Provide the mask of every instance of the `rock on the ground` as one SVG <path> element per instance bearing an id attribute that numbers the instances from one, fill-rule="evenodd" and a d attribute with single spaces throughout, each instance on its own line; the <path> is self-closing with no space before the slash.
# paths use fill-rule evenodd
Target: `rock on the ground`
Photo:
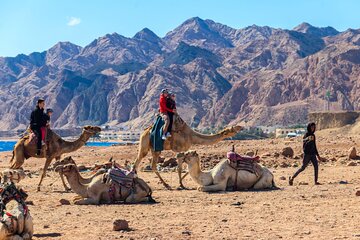
<path id="1" fill-rule="evenodd" d="M 250 157 L 254 156 L 255 153 L 252 151 L 248 151 L 248 153 L 247 151 L 245 155 L 250 156 L 252 156 Z"/>
<path id="2" fill-rule="evenodd" d="M 360 190 L 357 190 L 355 194 L 356 196 L 360 196 Z"/>
<path id="3" fill-rule="evenodd" d="M 283 156 L 292 158 L 294 156 L 294 152 L 292 148 L 290 147 L 287 147 L 283 148 L 281 155 L 282 154 Z"/>
<path id="4" fill-rule="evenodd" d="M 128 221 L 121 219 L 115 219 L 113 222 L 113 231 L 128 230 L 129 230 L 129 226 Z"/>
<path id="5" fill-rule="evenodd" d="M 354 146 L 350 148 L 348 152 L 349 152 L 349 156 L 348 154 L 349 159 L 356 159 L 357 156 L 356 149 Z"/>
<path id="6" fill-rule="evenodd" d="M 165 167 L 176 167 L 178 165 L 177 160 L 176 158 L 171 158 L 163 162 L 164 163 L 160 166 Z"/>
<path id="7" fill-rule="evenodd" d="M 351 162 L 346 165 L 348 166 L 357 166 L 357 163 L 355 162 Z"/>
<path id="8" fill-rule="evenodd" d="M 280 180 L 286 180 L 286 177 L 282 176 L 281 175 Z"/>
<path id="9" fill-rule="evenodd" d="M 61 205 L 70 205 L 70 201 L 65 199 L 60 199 L 60 201 L 59 201 Z"/>

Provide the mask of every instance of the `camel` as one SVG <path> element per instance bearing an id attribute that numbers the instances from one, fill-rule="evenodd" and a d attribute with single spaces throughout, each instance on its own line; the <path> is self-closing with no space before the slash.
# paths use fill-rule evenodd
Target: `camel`
<path id="1" fill-rule="evenodd" d="M 15 201 L 11 201 L 6 208 L 10 209 L 7 214 L 4 214 L 3 220 L 0 224 L 0 239 L 3 240 L 25 240 L 32 239 L 33 233 L 33 220 L 29 211 L 25 214 L 24 207 L 19 203 Z"/>
<path id="2" fill-rule="evenodd" d="M 0 188 L 0 219 L 2 215 L 3 216 L 0 222 L 0 239 L 18 240 L 25 239 L 31 239 L 33 234 L 33 221 L 25 202 L 27 195 L 22 189 L 18 189 L 14 184 L 25 178 L 25 174 L 22 169 L 7 169 L 0 173 L 1 177 Z M 4 210 L 9 209 L 8 212 Z"/>
<path id="3" fill-rule="evenodd" d="M 118 184 L 114 184 L 113 195 L 113 199 L 109 192 L 111 189 L 111 185 L 106 183 L 105 178 L 107 177 L 106 174 L 102 174 L 95 177 L 92 180 L 89 184 L 84 184 L 80 183 L 79 178 L 80 175 L 75 165 L 73 164 L 69 164 L 56 167 L 55 171 L 63 173 L 67 179 L 73 191 L 81 196 L 75 199 L 74 203 L 78 205 L 97 205 L 101 203 L 110 203 L 122 201 L 126 203 L 154 202 L 151 196 L 152 192 L 151 188 L 147 184 L 146 182 L 139 178 L 134 178 L 134 184 L 133 188 L 120 187 Z"/>
<path id="4" fill-rule="evenodd" d="M 188 164 L 188 167 L 190 175 L 193 180 L 201 186 L 197 189 L 200 191 L 208 192 L 225 191 L 227 188 L 234 187 L 235 182 L 236 182 L 236 189 L 249 189 L 251 188 L 257 190 L 269 188 L 275 188 L 274 180 L 274 176 L 267 168 L 263 167 L 256 163 L 255 163 L 260 169 L 262 173 L 261 176 L 257 176 L 257 175 L 247 171 L 241 170 L 236 170 L 230 166 L 227 159 L 221 161 L 212 169 L 208 171 L 201 171 L 200 165 L 200 161 L 199 156 L 196 151 L 190 151 L 185 153 L 181 153 L 176 156 L 183 161 Z M 237 182 L 235 180 L 236 176 L 236 171 L 238 171 L 237 176 Z"/>
<path id="5" fill-rule="evenodd" d="M 54 132 L 48 129 L 47 142 L 48 142 L 47 147 L 44 145 L 41 151 L 40 156 L 36 156 L 36 144 L 32 144 L 30 138 L 25 137 L 20 139 L 14 146 L 13 155 L 10 161 L 10 169 L 16 169 L 20 168 L 23 164 L 25 159 L 31 157 L 42 158 L 46 158 L 45 164 L 37 190 L 40 191 L 41 184 L 43 180 L 46 175 L 46 172 L 53 159 L 60 160 L 62 154 L 69 153 L 77 150 L 81 147 L 84 146 L 88 139 L 101 131 L 101 128 L 96 126 L 87 126 L 83 128 L 82 133 L 78 139 L 73 142 L 66 141 L 64 140 Z M 66 185 L 63 177 L 61 176 L 62 182 L 66 191 L 70 190 Z"/>
<path id="6" fill-rule="evenodd" d="M 79 182 L 82 184 L 89 184 L 92 180 L 92 179 L 98 175 L 105 173 L 106 173 L 107 170 L 104 168 L 99 168 L 94 174 L 90 176 L 85 178 L 80 174 L 79 175 Z M 78 170 L 78 168 L 75 161 L 73 160 L 71 156 L 70 156 L 58 161 L 56 161 L 53 165 L 53 169 L 57 169 L 55 168 L 62 165 L 63 166 L 69 164 L 73 164 Z M 62 178 L 63 176 L 63 175 L 61 171 L 59 173 Z"/>
<path id="7" fill-rule="evenodd" d="M 227 128 L 221 131 L 216 134 L 210 135 L 201 134 L 191 129 L 181 118 L 178 114 L 175 114 L 173 127 L 172 136 L 164 142 L 164 150 L 171 150 L 175 152 L 184 152 L 190 149 L 193 144 L 208 145 L 215 144 L 226 138 L 232 137 L 238 132 L 244 128 L 240 126 L 235 126 Z M 152 155 L 152 169 L 166 188 L 171 189 L 169 185 L 162 178 L 157 170 L 158 159 L 162 151 L 154 151 L 150 139 L 150 135 L 152 127 L 151 125 L 141 134 L 139 144 L 138 155 L 134 163 L 133 169 L 136 171 L 141 161 L 147 154 L 151 149 Z M 182 172 L 182 162 L 178 162 L 178 172 L 180 188 L 186 189 L 185 188 L 182 182 L 184 177 L 181 176 Z"/>

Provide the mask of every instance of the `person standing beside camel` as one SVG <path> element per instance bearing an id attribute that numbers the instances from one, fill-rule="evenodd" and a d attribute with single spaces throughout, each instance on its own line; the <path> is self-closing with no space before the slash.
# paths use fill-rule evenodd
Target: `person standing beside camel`
<path id="1" fill-rule="evenodd" d="M 166 140 L 166 138 L 171 136 L 169 132 L 168 134 L 169 121 L 169 117 L 168 112 L 173 112 L 172 110 L 168 108 L 166 104 L 167 102 L 168 93 L 168 89 L 162 89 L 159 102 L 160 109 L 159 109 L 161 117 L 163 118 L 164 122 L 162 138 L 164 140 Z"/>
<path id="2" fill-rule="evenodd" d="M 304 153 L 303 160 L 303 164 L 301 168 L 291 177 L 289 179 L 289 185 L 293 186 L 293 182 L 297 175 L 304 171 L 310 162 L 313 164 L 314 168 L 314 175 L 315 185 L 321 185 L 318 181 L 318 160 L 321 160 L 321 156 L 320 158 L 316 145 L 316 141 L 314 131 L 315 133 L 316 128 L 316 124 L 314 123 L 309 123 L 307 127 L 307 131 L 303 138 L 303 149 Z"/>
<path id="3" fill-rule="evenodd" d="M 43 136 L 42 135 L 41 128 L 46 126 L 46 119 L 44 111 L 45 104 L 45 100 L 43 99 L 38 99 L 37 104 L 35 110 L 32 111 L 30 118 L 30 127 L 31 131 L 35 133 L 37 136 L 37 151 L 36 155 L 40 156 L 42 145 L 42 140 Z"/>

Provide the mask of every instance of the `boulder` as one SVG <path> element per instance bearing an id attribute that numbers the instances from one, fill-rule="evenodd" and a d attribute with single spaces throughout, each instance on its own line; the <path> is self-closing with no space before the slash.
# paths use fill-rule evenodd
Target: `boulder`
<path id="1" fill-rule="evenodd" d="M 115 219 L 113 222 L 113 231 L 128 230 L 129 230 L 129 226 L 128 221 L 121 219 Z"/>
<path id="2" fill-rule="evenodd" d="M 292 148 L 290 147 L 287 147 L 283 148 L 281 155 L 282 154 L 283 156 L 292 158 L 294 156 L 294 152 Z"/>
<path id="3" fill-rule="evenodd" d="M 356 196 L 360 196 L 360 190 L 357 190 L 355 194 Z"/>
<path id="4" fill-rule="evenodd" d="M 61 205 L 70 205 L 70 201 L 65 199 L 60 199 L 59 201 Z"/>
<path id="5" fill-rule="evenodd" d="M 348 154 L 349 159 L 356 159 L 357 157 L 356 149 L 354 146 L 350 148 L 348 152 L 349 152 L 349 156 Z"/>
<path id="6" fill-rule="evenodd" d="M 165 167 L 171 167 L 169 168 L 176 167 L 178 165 L 177 160 L 176 158 L 171 158 L 167 160 L 163 162 L 164 163 L 160 166 Z"/>

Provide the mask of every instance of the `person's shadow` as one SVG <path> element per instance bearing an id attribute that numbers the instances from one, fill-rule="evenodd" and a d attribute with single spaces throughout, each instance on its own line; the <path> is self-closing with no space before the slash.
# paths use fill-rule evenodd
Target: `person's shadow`
<path id="1" fill-rule="evenodd" d="M 63 236 L 59 233 L 47 233 L 43 234 L 33 234 L 33 236 L 38 238 L 53 237 L 58 237 Z"/>

